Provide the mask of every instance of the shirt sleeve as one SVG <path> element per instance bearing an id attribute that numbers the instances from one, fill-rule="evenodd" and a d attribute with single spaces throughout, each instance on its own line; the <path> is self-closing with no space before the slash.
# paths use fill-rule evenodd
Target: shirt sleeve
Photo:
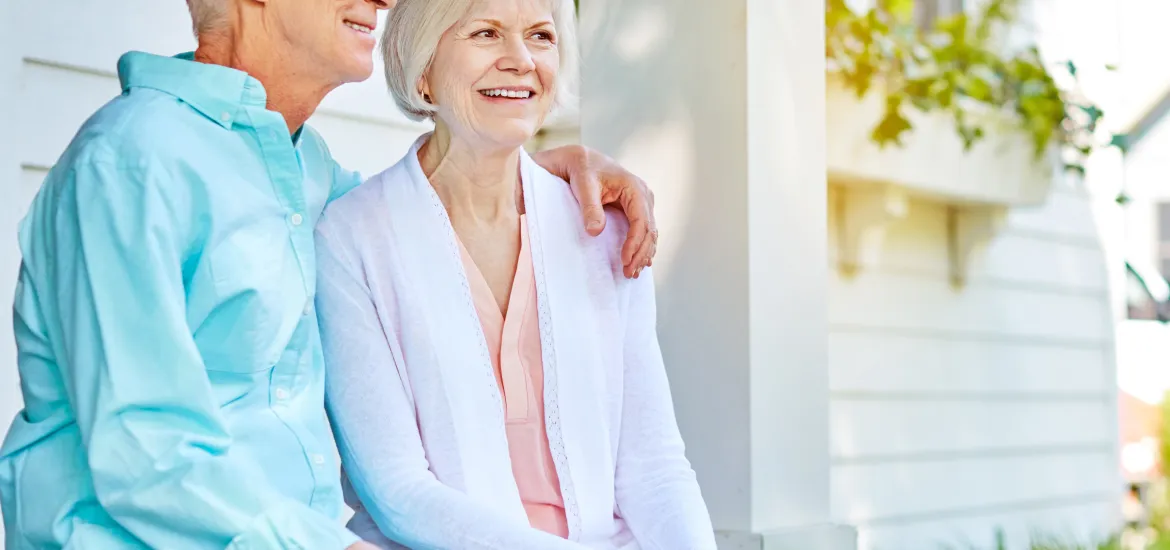
<path id="1" fill-rule="evenodd" d="M 149 547 L 179 550 L 214 548 L 251 549 L 344 549 L 358 539 L 338 522 L 279 492 L 265 483 L 264 465 L 249 461 L 246 454 L 233 453 L 233 436 L 221 413 L 187 320 L 183 270 L 190 216 L 172 191 L 184 182 L 168 181 L 164 173 L 145 160 L 104 156 L 77 161 L 53 187 L 57 199 L 44 208 L 56 210 L 30 229 L 37 232 L 47 284 L 51 337 L 86 453 L 96 495 L 106 513 L 122 527 Z"/>
<path id="2" fill-rule="evenodd" d="M 429 469 L 412 405 L 406 390 L 408 383 L 388 344 L 387 334 L 395 334 L 393 327 L 383 327 L 362 277 L 360 265 L 339 241 L 361 232 L 347 229 L 344 237 L 330 238 L 328 213 L 325 222 L 318 226 L 318 309 L 327 368 L 326 385 L 327 407 L 339 448 L 345 473 L 362 504 L 382 533 L 393 542 L 420 550 L 585 550 L 584 546 L 533 528 L 497 511 L 440 482 Z"/>
<path id="3" fill-rule="evenodd" d="M 362 182 L 360 174 L 358 172 L 345 169 L 336 162 L 331 160 L 333 164 L 333 183 L 328 201 L 331 202 L 342 196 L 358 186 Z"/>
<path id="4" fill-rule="evenodd" d="M 667 377 L 656 333 L 656 310 L 652 270 L 648 267 L 639 278 L 628 280 L 628 305 L 625 334 L 623 407 L 615 476 L 615 494 L 618 510 L 643 550 L 714 550 L 716 546 L 712 524 L 694 472 L 685 456 L 684 444 L 677 426 Z"/>

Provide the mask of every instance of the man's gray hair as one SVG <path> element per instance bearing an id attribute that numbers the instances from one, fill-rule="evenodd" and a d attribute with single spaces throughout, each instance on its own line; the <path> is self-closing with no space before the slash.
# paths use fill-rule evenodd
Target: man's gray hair
<path id="1" fill-rule="evenodd" d="M 229 0 L 187 0 L 188 5 L 192 20 L 192 30 L 197 37 L 201 34 L 218 28 L 227 22 L 227 4 Z"/>
<path id="2" fill-rule="evenodd" d="M 432 119 L 437 108 L 425 101 L 419 88 L 420 79 L 429 68 L 442 35 L 466 15 L 476 0 L 400 0 L 389 12 L 381 41 L 387 84 L 395 103 L 408 118 L 418 121 Z M 554 110 L 565 107 L 572 101 L 576 83 L 578 56 L 574 0 L 545 0 L 551 3 L 560 61 L 557 88 L 554 92 Z"/>

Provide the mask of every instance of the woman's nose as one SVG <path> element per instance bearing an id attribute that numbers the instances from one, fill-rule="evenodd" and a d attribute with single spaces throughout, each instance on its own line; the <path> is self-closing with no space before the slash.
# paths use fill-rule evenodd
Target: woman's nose
<path id="1" fill-rule="evenodd" d="M 535 69 L 535 65 L 530 51 L 526 43 L 523 39 L 515 38 L 511 38 L 505 41 L 505 50 L 504 54 L 497 63 L 499 69 L 523 74 L 531 71 Z"/>

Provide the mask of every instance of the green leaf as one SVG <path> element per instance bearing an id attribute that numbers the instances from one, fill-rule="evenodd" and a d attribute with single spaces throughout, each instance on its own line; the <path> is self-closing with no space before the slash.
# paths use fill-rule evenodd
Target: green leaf
<path id="1" fill-rule="evenodd" d="M 1112 147 L 1116 147 L 1123 152 L 1127 152 L 1129 145 L 1129 134 L 1113 134 L 1109 142 L 1108 146 Z"/>
<path id="2" fill-rule="evenodd" d="M 887 108 L 882 119 L 872 132 L 872 139 L 878 144 L 883 146 L 892 143 L 897 145 L 901 145 L 901 136 L 912 129 L 912 125 L 908 119 L 903 116 L 898 105 L 887 105 Z"/>
<path id="3" fill-rule="evenodd" d="M 879 4 L 882 10 L 901 20 L 908 20 L 913 17 L 914 9 L 914 0 L 880 0 Z"/>

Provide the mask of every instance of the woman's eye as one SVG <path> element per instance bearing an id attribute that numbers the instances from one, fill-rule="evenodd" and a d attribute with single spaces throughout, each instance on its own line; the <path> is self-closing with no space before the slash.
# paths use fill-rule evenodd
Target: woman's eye
<path id="1" fill-rule="evenodd" d="M 549 32 L 545 31 L 538 31 L 532 35 L 534 39 L 549 42 L 554 42 L 555 40 L 553 34 Z"/>
<path id="2" fill-rule="evenodd" d="M 492 29 L 484 29 L 473 34 L 474 37 L 479 38 L 494 38 L 496 35 L 496 31 Z"/>

